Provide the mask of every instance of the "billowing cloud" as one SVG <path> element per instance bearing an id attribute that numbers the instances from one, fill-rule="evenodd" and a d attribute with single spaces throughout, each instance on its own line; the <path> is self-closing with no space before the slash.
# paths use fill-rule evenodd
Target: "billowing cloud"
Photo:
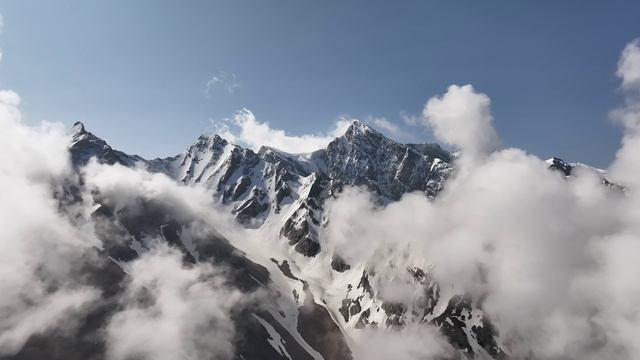
<path id="1" fill-rule="evenodd" d="M 622 82 L 622 86 L 626 91 L 640 89 L 640 39 L 636 39 L 625 46 L 618 63 L 618 68 L 616 73 Z"/>
<path id="2" fill-rule="evenodd" d="M 493 118 L 490 108 L 490 100 L 488 96 L 482 93 L 478 93 L 471 85 L 457 86 L 452 84 L 444 95 L 434 97 L 428 100 L 423 111 L 424 123 L 432 129 L 437 139 L 442 142 L 454 146 L 469 156 L 485 156 L 499 147 L 499 139 L 493 127 Z"/>
<path id="3" fill-rule="evenodd" d="M 177 358 L 202 359 L 235 359 L 235 325 L 231 317 L 234 310 L 240 311 L 242 307 L 252 306 L 258 292 L 242 293 L 233 286 L 230 275 L 222 265 L 214 266 L 205 259 L 200 259 L 196 247 L 202 237 L 211 242 L 211 234 L 223 233 L 241 235 L 244 231 L 228 212 L 219 210 L 214 203 L 213 193 L 204 187 L 179 184 L 164 174 L 149 172 L 142 168 L 131 168 L 116 164 L 111 166 L 92 161 L 81 171 L 86 187 L 104 204 L 118 212 L 125 209 L 127 213 L 139 214 L 143 207 L 153 203 L 154 209 L 161 209 L 162 213 L 181 224 L 181 239 L 191 255 L 202 261 L 193 264 L 185 263 L 183 253 L 176 248 L 169 246 L 164 239 L 145 239 L 138 249 L 141 257 L 131 262 L 121 264 L 127 274 L 125 292 L 120 301 L 121 309 L 112 316 L 106 326 L 106 350 L 108 359 L 173 359 Z"/>
<path id="4" fill-rule="evenodd" d="M 331 141 L 335 138 L 344 134 L 352 121 L 347 119 L 341 119 L 337 121 L 334 128 L 327 133 L 313 134 L 307 134 L 298 136 L 287 134 L 284 130 L 272 128 L 269 123 L 258 121 L 252 112 L 246 109 L 243 109 L 235 114 L 232 119 L 225 123 L 219 122 L 214 123 L 217 132 L 224 138 L 232 142 L 241 144 L 257 150 L 263 145 L 276 148 L 283 151 L 291 153 L 302 153 L 314 151 L 325 147 Z"/>
<path id="5" fill-rule="evenodd" d="M 138 207 L 140 199 L 148 200 L 152 199 L 174 209 L 177 216 L 181 216 L 185 219 L 191 219 L 197 216 L 204 217 L 215 210 L 212 192 L 204 187 L 196 186 L 192 187 L 179 184 L 164 174 L 160 173 L 152 173 L 140 168 L 131 168 L 121 165 L 106 166 L 91 160 L 82 170 L 88 188 L 97 190 L 104 199 L 118 211 L 124 207 Z"/>
<path id="6" fill-rule="evenodd" d="M 91 214 L 95 208 L 92 198 L 96 197 L 117 210 L 139 206 L 140 199 L 156 201 L 171 209 L 176 219 L 195 226 L 192 231 L 211 229 L 210 220 L 231 232 L 237 228 L 230 215 L 217 213 L 212 200 L 212 194 L 203 188 L 182 186 L 162 174 L 153 174 L 141 169 L 102 165 L 93 162 L 82 171 L 83 187 L 71 166 L 68 149 L 70 140 L 62 124 L 43 124 L 38 127 L 29 127 L 22 123 L 19 109 L 20 97 L 14 91 L 0 91 L 0 187 L 7 189 L 0 204 L 0 217 L 3 221 L 0 243 L 0 312 L 0 357 L 18 352 L 33 336 L 54 333 L 63 338 L 74 333 L 84 321 L 87 314 L 102 305 L 101 290 L 94 286 L 87 268 L 99 269 L 104 263 L 112 260 L 99 252 L 105 244 L 97 239 L 94 229 L 98 226 Z M 109 320 L 104 333 L 81 335 L 94 336 L 107 342 L 108 356 L 113 359 L 146 358 L 174 358 L 184 356 L 195 359 L 214 357 L 220 359 L 233 358 L 234 350 L 231 341 L 235 333 L 230 317 L 232 307 L 239 305 L 240 292 L 224 285 L 226 276 L 220 268 L 205 264 L 183 265 L 181 253 L 165 244 L 158 243 L 138 260 L 131 263 L 118 263 L 127 270 L 126 292 L 121 301 L 121 309 Z M 111 241 L 119 241 L 118 236 L 107 234 Z"/>
<path id="7" fill-rule="evenodd" d="M 33 334 L 41 334 L 54 330 L 61 331 L 73 325 L 73 319 L 99 298 L 99 292 L 82 281 L 82 276 L 78 271 L 86 261 L 91 261 L 93 250 L 100 243 L 94 236 L 85 211 L 72 214 L 60 213 L 58 205 L 64 193 L 63 185 L 68 179 L 70 169 L 67 148 L 68 141 L 62 125 L 43 124 L 35 129 L 22 124 L 19 108 L 20 98 L 14 91 L 2 90 L 0 94 L 0 188 L 4 189 L 0 209 L 0 217 L 2 221 L 2 236 L 0 240 L 0 311 L 0 355 L 16 353 Z"/>
<path id="8" fill-rule="evenodd" d="M 164 359 L 169 360 L 182 358 L 189 359 L 231 359 L 234 355 L 233 339 L 235 328 L 230 316 L 232 308 L 240 302 L 242 295 L 239 291 L 228 288 L 225 284 L 225 275 L 204 262 L 186 268 L 182 263 L 182 253 L 169 247 L 166 243 L 158 242 L 157 246 L 129 265 L 127 270 L 129 277 L 125 294 L 121 301 L 123 308 L 112 317 L 107 326 L 107 357 L 114 360 L 135 359 Z"/>
<path id="9" fill-rule="evenodd" d="M 622 143 L 622 148 L 616 153 L 616 160 L 611 169 L 611 176 L 625 184 L 633 184 L 640 185 L 640 181 L 636 175 L 640 169 L 640 161 L 638 161 L 638 155 L 640 152 L 640 40 L 637 39 L 628 44 L 622 52 L 618 66 L 617 74 L 622 81 L 622 86 L 625 93 L 625 105 L 611 112 L 612 119 L 624 127 L 624 131 Z"/>

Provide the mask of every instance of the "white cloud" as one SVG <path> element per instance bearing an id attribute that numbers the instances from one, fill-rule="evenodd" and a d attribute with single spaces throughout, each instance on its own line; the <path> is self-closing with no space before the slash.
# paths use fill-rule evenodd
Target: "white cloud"
<path id="1" fill-rule="evenodd" d="M 376 117 L 372 117 L 370 120 L 371 124 L 378 129 L 379 129 L 392 135 L 398 135 L 400 132 L 400 128 L 395 124 L 391 122 L 384 118 Z"/>
<path id="2" fill-rule="evenodd" d="M 241 301 L 242 295 L 239 291 L 230 289 L 226 286 L 224 274 L 205 262 L 186 268 L 182 263 L 182 254 L 164 243 L 158 243 L 157 247 L 131 263 L 128 267 L 129 280 L 126 289 L 126 293 L 122 300 L 123 309 L 114 315 L 107 326 L 107 354 L 109 359 L 150 359 L 169 360 L 182 358 L 189 359 L 232 359 L 234 354 L 233 339 L 235 328 L 230 316 L 231 309 Z"/>
<path id="3" fill-rule="evenodd" d="M 490 100 L 487 95 L 476 92 L 471 85 L 458 86 L 452 84 L 444 95 L 434 97 L 428 100 L 423 110 L 424 124 L 432 128 L 436 137 L 440 141 L 458 148 L 464 153 L 478 157 L 485 156 L 499 147 L 499 139 L 493 127 L 493 119 L 490 108 Z"/>
<path id="4" fill-rule="evenodd" d="M 341 119 L 337 121 L 334 128 L 327 133 L 313 134 L 307 134 L 298 136 L 287 134 L 284 130 L 272 128 L 269 123 L 258 121 L 252 112 L 246 109 L 243 109 L 235 114 L 232 119 L 229 119 L 226 123 L 214 122 L 214 126 L 219 135 L 232 142 L 248 146 L 254 150 L 258 150 L 262 145 L 276 148 L 283 151 L 291 153 L 302 153 L 314 151 L 325 147 L 331 141 L 337 137 L 343 135 L 352 121 L 347 119 Z"/>
<path id="5" fill-rule="evenodd" d="M 401 360 L 435 360 L 449 358 L 454 358 L 455 354 L 452 348 L 435 328 L 430 326 L 412 324 L 400 330 L 392 330 L 380 328 L 371 328 L 362 330 L 358 335 L 357 341 L 353 350 L 355 359 L 378 360 L 396 359 Z"/>
<path id="6" fill-rule="evenodd" d="M 0 217 L 2 224 L 0 243 L 0 310 L 0 355 L 16 353 L 32 335 L 55 330 L 59 331 L 72 325 L 74 318 L 82 314 L 99 296 L 98 290 L 85 285 L 78 271 L 90 258 L 99 242 L 94 236 L 87 213 L 80 211 L 73 214 L 61 213 L 58 207 L 60 199 L 54 197 L 54 192 L 61 195 L 63 182 L 70 181 L 70 167 L 67 149 L 68 139 L 61 124 L 43 124 L 35 128 L 22 125 L 19 108 L 20 98 L 14 91 L 2 90 L 0 94 L 0 188 L 4 189 L 0 206 Z"/>
<path id="7" fill-rule="evenodd" d="M 611 117 L 616 121 L 624 126 L 624 133 L 622 143 L 622 147 L 616 155 L 616 160 L 611 169 L 612 176 L 623 183 L 640 184 L 640 181 L 636 175 L 640 168 L 640 163 L 637 159 L 640 149 L 640 40 L 636 39 L 627 45 L 620 56 L 617 73 L 622 82 L 623 89 L 625 92 L 625 105 L 611 112 Z"/>
<path id="8" fill-rule="evenodd" d="M 210 78 L 205 85 L 205 95 L 207 98 L 212 97 L 215 90 L 219 89 L 223 90 L 226 94 L 231 95 L 235 93 L 237 89 L 241 88 L 241 84 L 238 80 L 236 74 L 221 71 L 214 75 Z"/>
<path id="9" fill-rule="evenodd" d="M 626 90 L 640 90 L 640 39 L 636 39 L 626 45 L 620 57 L 618 64 L 618 68 L 616 73 L 622 82 L 622 87 Z"/>
<path id="10" fill-rule="evenodd" d="M 151 173 L 141 168 L 135 169 L 118 164 L 111 166 L 106 166 L 93 160 L 82 169 L 87 187 L 91 190 L 97 190 L 104 199 L 117 211 L 124 207 L 137 207 L 139 198 L 147 200 L 152 199 L 163 204 L 171 205 L 176 211 L 176 215 L 184 214 L 184 218 L 191 218 L 198 214 L 202 216 L 214 210 L 213 195 L 210 190 L 203 187 L 191 187 L 179 184 L 164 174 L 160 173 Z"/>

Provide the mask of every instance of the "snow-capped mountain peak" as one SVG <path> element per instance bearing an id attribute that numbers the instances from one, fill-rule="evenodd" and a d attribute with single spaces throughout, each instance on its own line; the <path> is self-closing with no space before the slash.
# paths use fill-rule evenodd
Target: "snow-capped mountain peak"
<path id="1" fill-rule="evenodd" d="M 202 134 L 184 153 L 171 158 L 150 160 L 128 155 L 113 149 L 103 140 L 86 131 L 82 123 L 75 124 L 71 151 L 75 164 L 84 164 L 92 157 L 109 164 L 118 163 L 129 166 L 139 163 L 145 164 L 150 171 L 162 172 L 185 184 L 200 184 L 215 190 L 220 202 L 229 208 L 239 221 L 253 227 L 262 226 L 268 218 L 271 223 L 282 223 L 281 233 L 299 252 L 312 257 L 320 250 L 316 228 L 322 220 L 324 202 L 327 198 L 336 194 L 346 185 L 364 186 L 380 196 L 383 201 L 398 200 L 405 192 L 420 191 L 430 198 L 436 195 L 450 171 L 451 154 L 433 144 L 405 145 L 389 139 L 365 123 L 356 120 L 349 127 L 344 135 L 333 140 L 325 149 L 303 154 L 291 154 L 265 145 L 257 152 L 232 144 L 218 135 L 210 133 Z"/>

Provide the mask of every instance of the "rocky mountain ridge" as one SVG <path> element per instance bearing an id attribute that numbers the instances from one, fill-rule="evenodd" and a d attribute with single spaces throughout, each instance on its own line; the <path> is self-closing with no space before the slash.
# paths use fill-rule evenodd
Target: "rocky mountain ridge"
<path id="1" fill-rule="evenodd" d="M 94 156 L 99 162 L 129 166 L 140 164 L 154 172 L 161 172 L 184 184 L 200 184 L 215 191 L 223 205 L 228 207 L 238 221 L 250 227 L 259 227 L 267 221 L 281 221 L 280 232 L 298 252 L 307 256 L 315 256 L 320 250 L 317 227 L 321 224 L 325 201 L 340 192 L 344 186 L 363 186 L 379 196 L 382 202 L 396 201 L 406 192 L 419 191 L 432 198 L 440 191 L 447 176 L 452 170 L 450 163 L 454 157 L 436 144 L 401 144 L 389 139 L 362 122 L 356 121 L 347 129 L 345 134 L 329 143 L 327 147 L 307 154 L 290 154 L 276 149 L 263 146 L 258 152 L 235 145 L 215 134 L 203 134 L 183 153 L 171 158 L 148 160 L 112 149 L 105 141 L 86 131 L 83 124 L 77 122 L 73 129 L 71 151 L 74 166 L 83 166 Z"/>

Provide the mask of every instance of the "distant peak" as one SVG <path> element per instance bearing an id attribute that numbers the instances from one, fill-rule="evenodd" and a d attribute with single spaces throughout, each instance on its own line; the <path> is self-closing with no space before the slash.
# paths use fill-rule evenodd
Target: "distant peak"
<path id="1" fill-rule="evenodd" d="M 74 124 L 71 131 L 73 135 L 81 135 L 85 133 L 86 133 L 85 127 L 83 123 L 78 121 L 79 122 L 74 123 Z"/>

